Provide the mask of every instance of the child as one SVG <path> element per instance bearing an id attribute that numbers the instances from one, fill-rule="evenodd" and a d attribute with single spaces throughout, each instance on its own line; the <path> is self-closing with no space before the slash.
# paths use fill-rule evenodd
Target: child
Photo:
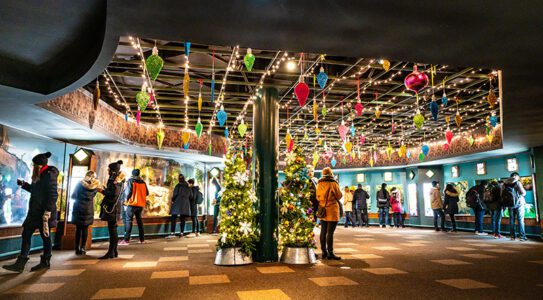
<path id="1" fill-rule="evenodd" d="M 401 216 L 402 210 L 400 191 L 395 187 L 393 187 L 391 191 L 390 201 L 393 214 L 394 224 L 398 229 L 400 226 L 404 227 Z"/>

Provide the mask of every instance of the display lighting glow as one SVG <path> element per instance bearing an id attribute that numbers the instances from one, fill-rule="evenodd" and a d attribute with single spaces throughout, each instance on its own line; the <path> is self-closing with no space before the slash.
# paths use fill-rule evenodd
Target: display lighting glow
<path id="1" fill-rule="evenodd" d="M 295 71 L 296 69 L 296 62 L 291 60 L 289 60 L 286 65 L 287 70 L 290 71 Z"/>

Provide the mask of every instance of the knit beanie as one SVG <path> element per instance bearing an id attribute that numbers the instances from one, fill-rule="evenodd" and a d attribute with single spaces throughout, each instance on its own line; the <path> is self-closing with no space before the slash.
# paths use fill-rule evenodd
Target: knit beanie
<path id="1" fill-rule="evenodd" d="M 47 153 L 42 153 L 35 156 L 32 160 L 32 161 L 35 165 L 39 165 L 44 166 L 48 164 L 48 158 L 52 157 L 50 152 L 45 152 Z"/>
<path id="2" fill-rule="evenodd" d="M 108 166 L 110 170 L 110 171 L 115 172 L 119 172 L 122 164 L 124 163 L 122 162 L 124 161 L 120 160 L 119 161 L 109 164 L 109 166 Z"/>
<path id="3" fill-rule="evenodd" d="M 132 176 L 140 176 L 140 171 L 139 169 L 136 169 L 132 170 Z"/>

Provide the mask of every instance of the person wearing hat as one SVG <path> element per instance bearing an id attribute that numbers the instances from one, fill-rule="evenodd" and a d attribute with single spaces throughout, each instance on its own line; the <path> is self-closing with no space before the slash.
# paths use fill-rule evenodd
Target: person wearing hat
<path id="1" fill-rule="evenodd" d="M 84 178 L 78 183 L 72 195 L 72 199 L 75 199 L 72 212 L 72 223 L 76 225 L 75 244 L 75 255 L 82 255 L 86 254 L 86 246 L 88 235 L 88 228 L 93 224 L 94 218 L 94 199 L 96 195 L 102 188 L 99 181 L 96 178 L 96 173 L 91 170 L 86 173 Z"/>
<path id="2" fill-rule="evenodd" d="M 438 218 L 440 218 L 441 226 L 441 231 L 446 232 L 445 223 L 445 217 L 443 209 L 443 203 L 442 199 L 439 185 L 439 181 L 432 181 L 432 189 L 430 193 L 431 207 L 433 211 L 435 231 L 440 231 L 440 228 L 438 226 Z"/>
<path id="3" fill-rule="evenodd" d="M 117 222 L 120 218 L 120 208 L 118 204 L 119 198 L 123 191 L 125 179 L 125 175 L 121 170 L 122 160 L 109 164 L 108 169 L 108 175 L 109 175 L 105 189 L 101 192 L 104 196 L 101 204 L 100 219 L 108 222 L 109 243 L 108 252 L 99 259 L 110 259 L 118 256 L 117 246 L 118 240 Z"/>
<path id="4" fill-rule="evenodd" d="M 140 170 L 135 168 L 132 172 L 132 176 L 127 183 L 127 199 L 125 203 L 126 207 L 126 225 L 124 239 L 118 244 L 123 245 L 128 245 L 130 241 L 131 236 L 133 219 L 136 218 L 138 229 L 140 243 L 145 243 L 144 234 L 144 226 L 142 216 L 143 210 L 146 206 L 146 199 L 149 194 L 149 191 L 145 181 L 140 176 Z"/>
<path id="5" fill-rule="evenodd" d="M 32 182 L 30 183 L 20 179 L 17 180 L 17 184 L 27 191 L 31 193 L 29 203 L 28 215 L 23 223 L 22 242 L 20 254 L 14 264 L 2 266 L 5 269 L 20 273 L 22 272 L 29 258 L 28 256 L 31 248 L 31 238 L 37 228 L 43 241 L 43 255 L 40 256 L 40 263 L 30 269 L 36 271 L 50 268 L 50 262 L 52 250 L 52 244 L 50 236 L 50 229 L 56 227 L 57 215 L 56 203 L 58 198 L 57 183 L 59 172 L 57 168 L 48 165 L 48 160 L 51 156 L 51 152 L 46 152 L 35 156 L 32 160 L 33 165 Z"/>
<path id="6" fill-rule="evenodd" d="M 321 225 L 320 241 L 322 254 L 323 259 L 339 260 L 342 258 L 335 255 L 333 251 L 333 243 L 334 233 L 338 223 L 340 215 L 339 210 L 340 210 L 339 201 L 342 197 L 342 194 L 338 184 L 334 177 L 331 169 L 327 167 L 323 169 L 322 174 L 323 175 L 319 181 L 317 187 L 317 198 L 319 202 L 319 211 L 323 211 L 325 215 L 320 215 Z"/>

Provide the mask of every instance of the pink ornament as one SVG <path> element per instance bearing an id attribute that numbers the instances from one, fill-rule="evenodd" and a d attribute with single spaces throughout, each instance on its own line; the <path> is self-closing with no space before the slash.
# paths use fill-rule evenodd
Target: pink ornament
<path id="1" fill-rule="evenodd" d="M 139 109 L 139 107 L 136 114 L 136 122 L 137 126 L 140 126 L 141 112 Z"/>
<path id="2" fill-rule="evenodd" d="M 357 104 L 356 102 L 355 109 L 357 116 L 361 116 L 364 107 L 363 107 L 362 103 L 358 102 Z"/>
<path id="3" fill-rule="evenodd" d="M 291 138 L 288 148 L 288 152 L 291 152 L 293 148 L 294 144 L 294 140 L 292 139 Z"/>
<path id="4" fill-rule="evenodd" d="M 413 69 L 414 69 L 413 72 L 406 76 L 404 80 L 404 85 L 405 85 L 407 89 L 411 90 L 417 93 L 421 90 L 428 85 L 429 80 L 427 75 L 423 72 L 418 72 L 416 64 Z"/>
<path id="5" fill-rule="evenodd" d="M 306 103 L 306 101 L 310 92 L 308 85 L 305 82 L 301 81 L 299 82 L 298 82 L 294 90 L 296 96 L 298 100 L 300 106 L 303 107 Z"/>
<path id="6" fill-rule="evenodd" d="M 447 142 L 447 144 L 451 144 L 451 142 L 453 138 L 453 136 L 454 136 L 452 131 L 448 130 L 447 130 L 445 134 Z"/>
<path id="7" fill-rule="evenodd" d="M 396 130 L 396 125 L 394 121 L 392 121 L 391 130 L 392 134 L 394 134 Z"/>
<path id="8" fill-rule="evenodd" d="M 343 120 L 341 124 L 338 128 L 338 131 L 342 140 L 345 140 L 346 138 L 346 134 L 348 133 L 349 129 L 345 124 Z"/>
<path id="9" fill-rule="evenodd" d="M 152 107 L 152 104 L 153 106 L 155 100 L 154 97 L 153 93 L 151 92 L 149 92 L 149 97 L 150 99 L 147 106 L 148 108 Z"/>
<path id="10" fill-rule="evenodd" d="M 366 136 L 362 135 L 360 137 L 360 145 L 364 145 L 365 141 L 365 137 Z"/>
<path id="11" fill-rule="evenodd" d="M 449 149 L 449 144 L 448 143 L 444 143 L 443 146 L 444 151 L 448 151 Z"/>

